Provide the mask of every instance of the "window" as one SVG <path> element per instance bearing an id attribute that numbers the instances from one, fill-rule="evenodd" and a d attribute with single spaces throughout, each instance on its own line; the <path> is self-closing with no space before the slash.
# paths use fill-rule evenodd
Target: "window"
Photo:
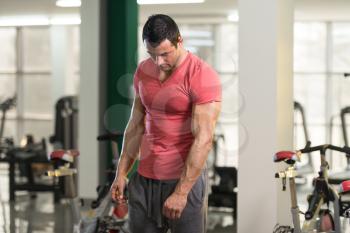
<path id="1" fill-rule="evenodd" d="M 49 26 L 29 26 L 25 27 L 0 27 L 0 42 L 2 46 L 0 48 L 0 101 L 17 94 L 17 104 L 15 108 L 10 110 L 7 115 L 7 120 L 5 124 L 5 136 L 14 138 L 17 144 L 25 134 L 33 134 L 37 142 L 43 137 L 48 138 L 53 132 L 54 126 L 53 126 L 55 102 L 53 98 L 53 93 L 57 92 L 57 88 L 64 88 L 64 90 L 59 90 L 60 93 L 69 92 L 69 94 L 76 94 L 79 89 L 79 55 L 80 51 L 79 42 L 79 26 L 64 26 L 70 48 L 68 56 L 72 57 L 70 64 L 72 71 L 70 77 L 66 78 L 71 82 L 59 87 L 54 85 L 52 74 L 54 68 L 52 62 L 52 57 L 57 55 L 52 54 L 53 48 L 51 42 L 53 39 L 54 34 Z"/>

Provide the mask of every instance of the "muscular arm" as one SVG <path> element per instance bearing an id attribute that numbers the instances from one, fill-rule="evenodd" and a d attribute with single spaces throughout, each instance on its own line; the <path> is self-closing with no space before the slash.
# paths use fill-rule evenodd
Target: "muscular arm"
<path id="1" fill-rule="evenodd" d="M 211 150 L 213 137 L 216 123 L 220 110 L 220 102 L 215 102 L 207 104 L 199 105 L 194 106 L 194 112 L 192 124 L 192 131 L 195 138 L 190 150 L 189 154 L 185 163 L 184 171 L 183 171 L 179 182 L 176 187 L 175 192 L 176 193 L 184 195 L 187 195 L 196 181 L 205 165 L 209 151 Z"/>
<path id="2" fill-rule="evenodd" d="M 142 136 L 144 132 L 144 122 L 145 110 L 140 98 L 139 97 L 135 97 L 131 114 L 128 124 L 124 133 L 124 137 L 121 154 L 117 169 L 115 180 L 113 184 L 111 189 L 113 199 L 118 195 L 123 196 L 123 190 L 125 186 L 125 181 L 127 175 L 138 155 L 141 142 Z"/>
<path id="3" fill-rule="evenodd" d="M 192 131 L 195 138 L 190 150 L 189 154 L 185 162 L 185 166 L 174 192 L 166 202 L 163 211 L 168 218 L 179 218 L 184 207 L 180 206 L 183 200 L 187 200 L 187 196 L 195 183 L 205 165 L 208 154 L 212 146 L 212 142 L 216 123 L 221 107 L 221 102 L 213 102 L 207 104 L 195 105 L 193 110 L 192 125 Z"/>

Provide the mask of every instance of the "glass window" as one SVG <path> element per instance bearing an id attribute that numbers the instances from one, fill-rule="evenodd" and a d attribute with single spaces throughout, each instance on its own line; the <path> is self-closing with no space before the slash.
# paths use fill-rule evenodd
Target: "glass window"
<path id="1" fill-rule="evenodd" d="M 333 40 L 332 67 L 334 72 L 350 72 L 350 59 L 349 55 L 350 51 L 350 23 L 334 23 L 333 26 L 332 36 Z M 340 74 L 336 75 L 334 74 L 332 77 L 332 82 L 333 92 L 335 96 L 332 100 L 332 106 L 337 106 L 338 109 L 333 109 L 338 112 L 334 112 L 336 119 L 332 136 L 332 142 L 340 145 L 345 144 L 340 123 L 339 115 L 340 113 L 340 109 L 350 105 L 350 97 L 349 93 L 350 87 L 350 82 L 349 78 L 344 78 L 344 76 Z M 344 156 L 338 154 L 338 156 L 335 156 L 333 160 L 333 167 L 337 168 L 338 167 L 343 168 L 346 163 Z M 346 116 L 347 129 L 348 135 L 348 139 L 350 136 L 350 129 L 349 125 L 350 121 L 350 117 Z M 338 153 L 332 153 L 335 155 Z"/>
<path id="2" fill-rule="evenodd" d="M 208 63 L 213 65 L 214 59 L 214 55 L 213 51 L 215 42 L 214 40 L 213 25 L 200 25 L 184 24 L 180 24 L 179 27 L 180 32 L 183 38 L 183 42 L 185 49 L 195 54 L 202 59 Z"/>
<path id="3" fill-rule="evenodd" d="M 17 141 L 17 137 L 16 139 L 17 133 L 17 120 L 13 119 L 8 119 L 7 117 L 7 120 L 5 122 L 4 133 L 4 137 L 9 137 L 14 139 L 16 144 Z"/>
<path id="4" fill-rule="evenodd" d="M 216 26 L 215 33 L 216 42 L 215 47 L 215 65 L 216 69 L 220 72 L 238 72 L 238 28 L 237 24 L 230 23 L 232 24 L 226 24 L 221 24 Z"/>
<path id="5" fill-rule="evenodd" d="M 328 120 L 329 119 L 325 119 L 325 102 L 326 88 L 325 83 L 326 75 L 295 75 L 294 82 L 294 96 L 295 100 L 299 102 L 304 108 L 306 120 L 308 124 L 308 128 L 309 132 L 313 145 L 324 144 L 325 140 L 325 125 Z M 297 131 L 299 132 L 296 138 L 300 138 L 300 140 L 303 140 L 303 131 Z M 297 141 L 296 143 L 303 143 Z"/>
<path id="6" fill-rule="evenodd" d="M 334 23 L 333 25 L 332 38 L 333 43 L 332 48 L 333 49 L 331 62 L 332 60 L 332 71 L 339 72 L 350 72 L 350 23 Z"/>
<path id="7" fill-rule="evenodd" d="M 239 93 L 238 88 L 238 76 L 233 74 L 228 74 L 224 73 L 224 74 L 219 72 L 220 79 L 222 87 L 222 109 L 220 115 L 219 121 L 224 122 L 232 122 L 230 123 L 237 121 L 241 105 Z"/>
<path id="8" fill-rule="evenodd" d="M 0 51 L 0 72 L 15 72 L 16 70 L 16 29 L 14 28 L 0 28 L 0 44 L 1 42 Z"/>
<path id="9" fill-rule="evenodd" d="M 238 133 L 241 127 L 236 123 L 218 122 L 216 128 L 216 133 L 224 136 L 224 140 L 218 140 L 218 145 L 216 158 L 214 153 L 212 151 L 209 160 L 212 165 L 216 161 L 216 166 L 229 166 L 229 167 L 233 166 L 238 167 L 238 155 L 239 149 L 242 149 L 245 145 L 248 139 L 247 134 L 242 134 L 240 140 L 238 140 Z"/>
<path id="10" fill-rule="evenodd" d="M 6 99 L 11 98 L 16 94 L 15 75 L 8 75 L 0 74 L 0 103 L 1 103 L 6 100 Z M 4 135 L 7 136 L 13 136 L 16 131 L 15 130 L 17 129 L 10 129 L 8 123 L 7 123 L 9 118 L 13 119 L 16 115 L 16 106 L 14 106 L 6 112 L 6 119 Z M 2 111 L 0 111 L 0 118 L 2 115 Z M 12 123 L 11 122 L 10 126 L 14 124 Z"/>
<path id="11" fill-rule="evenodd" d="M 301 72 L 322 72 L 326 71 L 326 37 L 327 39 L 326 30 L 326 23 L 303 23 L 297 22 L 294 26 L 294 71 Z"/>
<path id="12" fill-rule="evenodd" d="M 306 118 L 309 119 L 310 123 L 322 124 L 326 123 L 325 116 L 325 93 L 326 88 L 325 83 L 326 75 L 318 75 L 314 74 L 310 75 L 300 75 L 296 74 L 294 77 L 294 96 L 295 100 L 299 102 L 304 107 L 305 111 Z"/>
<path id="13" fill-rule="evenodd" d="M 26 72 L 48 72 L 51 70 L 50 39 L 49 27 L 25 27 L 22 29 L 23 49 L 23 70 Z"/>
<path id="14" fill-rule="evenodd" d="M 46 138 L 46 139 L 53 134 L 53 121 L 49 120 L 25 120 L 24 123 L 24 131 L 23 131 L 24 135 L 31 134 L 33 135 L 36 142 L 39 142 L 42 138 Z"/>
<path id="15" fill-rule="evenodd" d="M 349 93 L 350 87 L 350 81 L 349 79 L 344 77 L 344 75 L 339 73 L 338 74 L 334 73 L 333 74 L 329 76 L 329 79 L 330 85 L 327 87 L 330 94 L 331 94 L 331 98 L 330 100 L 331 102 L 329 111 L 333 114 L 339 114 L 340 109 L 346 106 L 350 106 L 350 97 Z"/>
<path id="16" fill-rule="evenodd" d="M 221 134 L 224 136 L 224 140 L 219 140 L 218 145 L 216 158 L 212 157 L 212 164 L 216 159 L 216 166 L 238 166 L 238 151 L 240 147 L 239 143 L 245 144 L 246 138 L 242 138 L 239 142 L 238 137 L 238 119 L 241 108 L 243 102 L 238 90 L 238 76 L 233 74 L 223 73 L 219 73 L 222 86 L 222 106 L 216 129 L 216 134 Z"/>
<path id="17" fill-rule="evenodd" d="M 148 58 L 149 56 L 146 50 L 146 48 L 142 40 L 142 34 L 143 26 L 139 26 L 138 29 L 138 55 L 137 57 L 135 52 L 135 61 L 138 63 Z"/>
<path id="18" fill-rule="evenodd" d="M 51 79 L 50 76 L 44 75 L 23 75 L 23 89 L 24 109 L 24 113 L 45 114 L 53 114 L 54 105 L 52 99 Z"/>
<path id="19" fill-rule="evenodd" d="M 80 28 L 77 26 L 73 26 L 67 29 L 69 30 L 69 31 L 72 36 L 71 40 L 72 44 L 72 48 L 73 64 L 73 68 L 74 72 L 78 72 L 80 69 Z"/>
<path id="20" fill-rule="evenodd" d="M 14 96 L 16 93 L 16 76 L 13 74 L 1 74 L 0 72 L 0 101 L 1 101 L 6 98 Z"/>

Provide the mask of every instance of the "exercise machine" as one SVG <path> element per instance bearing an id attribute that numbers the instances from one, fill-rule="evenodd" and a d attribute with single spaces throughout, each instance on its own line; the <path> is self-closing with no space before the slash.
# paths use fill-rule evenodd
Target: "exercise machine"
<path id="1" fill-rule="evenodd" d="M 3 138 L 4 134 L 5 124 L 6 118 L 6 114 L 8 110 L 9 110 L 16 105 L 16 96 L 7 99 L 1 103 L 0 104 L 0 109 L 2 113 L 2 115 L 0 127 L 0 138 Z"/>
<path id="2" fill-rule="evenodd" d="M 293 228 L 287 226 L 285 231 L 280 227 L 275 229 L 274 233 L 281 232 L 292 232 L 296 233 L 317 232 L 327 232 L 342 233 L 340 221 L 340 216 L 349 218 L 350 208 L 350 202 L 344 198 L 350 191 L 350 181 L 346 181 L 341 184 L 341 188 L 339 194 L 328 182 L 328 164 L 325 158 L 326 150 L 333 150 L 345 153 L 347 157 L 350 156 L 350 148 L 346 146 L 341 148 L 330 144 L 311 147 L 310 141 L 303 149 L 296 151 L 280 151 L 274 155 L 274 162 L 285 162 L 288 166 L 286 169 L 275 174 L 275 177 L 282 179 L 283 190 L 286 190 L 287 179 L 289 183 L 291 198 L 291 209 L 293 224 Z M 297 172 L 295 168 L 295 163 L 300 160 L 302 154 L 314 152 L 315 150 L 320 152 L 321 165 L 319 173 L 319 176 L 314 179 L 314 188 L 312 194 L 308 196 L 308 208 L 304 215 L 304 221 L 301 226 L 300 215 L 301 212 L 298 206 L 297 199 L 295 179 Z M 329 203 L 333 203 L 334 218 L 329 207 Z"/>
<path id="3" fill-rule="evenodd" d="M 55 149 L 62 149 L 67 150 L 73 148 L 77 148 L 77 141 L 78 119 L 78 98 L 75 96 L 66 96 L 61 98 L 56 102 L 55 109 L 55 120 L 54 135 L 50 136 L 50 141 Z"/>
<path id="4" fill-rule="evenodd" d="M 237 169 L 234 167 L 229 167 L 217 166 L 218 162 L 217 163 L 218 157 L 218 143 L 221 139 L 225 143 L 225 139 L 223 134 L 217 134 L 214 138 L 213 144 L 214 160 L 214 167 L 213 165 L 214 173 L 214 182 L 216 177 L 218 177 L 220 183 L 211 185 L 211 192 L 208 197 L 208 206 L 217 207 L 225 207 L 233 209 L 232 215 L 234 220 L 236 219 L 237 209 L 237 193 L 236 189 L 237 185 Z"/>
<path id="5" fill-rule="evenodd" d="M 97 190 L 98 196 L 91 204 L 91 208 L 95 209 L 96 208 L 100 205 L 101 201 L 105 198 L 106 195 L 109 195 L 109 191 L 115 177 L 116 167 L 117 162 L 119 159 L 119 152 L 118 145 L 122 139 L 123 137 L 123 133 L 117 132 L 113 133 L 108 133 L 97 136 L 97 140 L 101 142 L 106 141 L 111 143 L 113 155 L 113 160 L 110 166 L 106 171 L 107 180 L 106 180 L 105 184 L 101 185 L 98 186 L 96 190 Z"/>
<path id="6" fill-rule="evenodd" d="M 294 115 L 299 114 L 301 118 L 302 127 L 305 141 L 305 144 L 310 140 L 309 135 L 305 113 L 304 107 L 298 102 L 296 101 L 294 101 Z M 307 155 L 307 162 L 303 165 L 297 167 L 298 172 L 298 176 L 299 174 L 302 178 L 305 175 L 310 174 L 314 172 L 314 167 L 311 155 L 309 152 Z M 296 124 L 294 128 L 296 132 L 296 128 L 297 130 Z"/>
<path id="7" fill-rule="evenodd" d="M 350 179 L 350 159 L 348 156 L 347 158 L 347 165 L 345 169 L 345 171 L 336 173 L 330 174 L 329 179 L 329 183 L 332 184 L 340 184 L 342 181 Z M 342 109 L 341 110 L 340 116 L 341 122 L 342 133 L 344 141 L 345 146 L 349 146 L 349 144 L 347 128 L 346 116 L 350 114 L 350 106 Z"/>
<path id="8" fill-rule="evenodd" d="M 52 145 L 54 150 L 60 150 L 58 149 L 67 150 L 74 148 L 77 148 L 78 121 L 78 98 L 75 96 L 66 96 L 59 98 L 55 105 L 55 114 L 54 135 L 50 136 L 49 141 Z M 55 194 L 54 201 L 57 203 L 60 199 L 64 197 L 66 185 L 64 177 L 58 177 L 56 180 L 56 184 L 59 188 L 60 192 Z M 57 160 L 53 162 L 56 169 L 57 168 L 62 165 L 62 161 Z M 72 166 L 77 167 L 76 160 Z M 75 180 L 74 184 L 77 184 L 77 181 Z"/>

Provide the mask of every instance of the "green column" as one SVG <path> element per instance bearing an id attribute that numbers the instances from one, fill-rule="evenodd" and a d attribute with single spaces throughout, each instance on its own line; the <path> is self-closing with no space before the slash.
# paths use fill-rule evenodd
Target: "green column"
<path id="1" fill-rule="evenodd" d="M 133 77 L 137 64 L 137 44 L 138 12 L 138 6 L 136 0 L 106 0 L 106 54 L 106 73 L 107 77 L 106 84 L 106 110 L 104 114 L 104 124 L 108 131 L 116 131 L 123 132 L 125 128 L 130 115 L 133 93 L 132 85 L 133 81 Z M 112 155 L 110 147 L 108 149 L 110 155 Z"/>

